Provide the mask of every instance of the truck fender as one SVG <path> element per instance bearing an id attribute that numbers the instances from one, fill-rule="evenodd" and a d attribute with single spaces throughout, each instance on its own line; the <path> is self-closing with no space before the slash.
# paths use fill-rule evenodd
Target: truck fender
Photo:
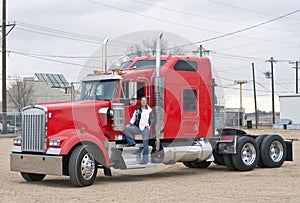
<path id="1" fill-rule="evenodd" d="M 99 140 L 99 137 L 105 137 L 103 136 L 98 136 L 85 132 L 83 133 L 78 130 L 66 130 L 59 133 L 60 135 L 55 136 L 55 135 L 50 137 L 50 139 L 57 139 L 61 140 L 61 144 L 60 149 L 61 147 L 60 155 L 68 155 L 74 147 L 81 143 L 82 144 L 89 144 L 93 146 L 97 146 L 95 148 L 96 151 L 91 152 L 97 161 L 106 167 L 110 167 L 110 161 L 109 157 L 108 152 L 103 142 L 109 142 L 106 140 L 103 141 Z M 102 154 L 102 157 L 100 153 L 99 155 L 99 150 Z"/>

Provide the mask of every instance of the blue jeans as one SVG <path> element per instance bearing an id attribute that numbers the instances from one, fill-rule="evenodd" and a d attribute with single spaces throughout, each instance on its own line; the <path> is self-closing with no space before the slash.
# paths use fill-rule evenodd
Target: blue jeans
<path id="1" fill-rule="evenodd" d="M 145 128 L 142 132 L 137 126 L 132 125 L 128 127 L 125 127 L 124 132 L 125 137 L 127 141 L 128 145 L 136 144 L 134 137 L 134 136 L 138 134 L 142 134 L 143 144 L 143 161 L 148 161 L 149 146 L 148 143 L 150 134 L 150 130 L 149 128 Z"/>

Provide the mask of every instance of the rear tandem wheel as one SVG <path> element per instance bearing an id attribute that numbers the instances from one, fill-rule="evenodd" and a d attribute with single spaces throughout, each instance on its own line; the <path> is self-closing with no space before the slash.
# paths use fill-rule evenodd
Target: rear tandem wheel
<path id="1" fill-rule="evenodd" d="M 236 154 L 231 155 L 229 154 L 224 155 L 224 161 L 226 166 L 231 170 L 244 171 L 248 171 L 252 170 L 256 167 L 259 157 L 259 152 L 257 144 L 253 138 L 248 136 L 241 136 L 243 137 L 238 137 L 237 141 Z"/>
<path id="2" fill-rule="evenodd" d="M 262 140 L 260 148 L 260 162 L 259 166 L 262 167 L 266 167 L 270 168 L 279 167 L 283 164 L 287 155 L 287 149 L 286 144 L 282 137 L 278 135 L 268 135 Z"/>

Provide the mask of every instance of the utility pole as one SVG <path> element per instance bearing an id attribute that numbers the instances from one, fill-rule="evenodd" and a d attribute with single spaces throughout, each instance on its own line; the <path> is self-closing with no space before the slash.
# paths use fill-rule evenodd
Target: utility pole
<path id="1" fill-rule="evenodd" d="M 241 115 L 243 111 L 241 110 L 243 110 L 242 103 L 242 85 L 247 83 L 247 80 L 234 80 L 235 85 L 236 84 L 239 84 L 240 86 L 240 113 L 239 111 L 240 115 L 240 120 L 242 121 L 242 116 L 243 115 Z M 241 122 L 240 121 L 240 125 L 242 125 L 242 122 Z"/>
<path id="2" fill-rule="evenodd" d="M 202 53 L 203 48 L 201 44 L 199 48 L 200 50 L 199 49 L 200 57 L 204 56 L 203 55 L 203 51 Z"/>
<path id="3" fill-rule="evenodd" d="M 242 106 L 242 85 L 247 83 L 247 80 L 234 80 L 235 85 L 236 84 L 239 84 L 240 86 L 240 109 L 244 108 Z"/>
<path id="4" fill-rule="evenodd" d="M 288 62 L 291 64 L 295 64 L 296 66 L 297 67 L 292 67 L 296 69 L 296 94 L 300 93 L 298 91 L 298 67 L 299 69 L 298 65 L 299 61 L 295 61 L 297 62 Z"/>
<path id="5" fill-rule="evenodd" d="M 2 133 L 6 134 L 7 132 L 7 99 L 6 94 L 7 96 L 6 79 L 6 38 L 6 0 L 3 0 L 2 23 L 2 129 Z"/>
<path id="6" fill-rule="evenodd" d="M 210 50 L 208 50 L 204 49 L 202 45 L 200 45 L 198 49 L 194 51 L 191 52 L 196 55 L 199 53 L 200 58 L 201 57 L 205 56 L 206 53 L 209 55 Z"/>
<path id="7" fill-rule="evenodd" d="M 276 62 L 272 56 L 269 61 L 268 59 L 266 62 L 270 62 L 271 64 L 271 79 L 272 83 L 271 81 L 272 85 L 271 83 L 272 89 L 272 123 L 275 124 L 275 105 L 274 90 L 274 74 L 273 67 L 273 63 Z"/>
<path id="8" fill-rule="evenodd" d="M 298 94 L 298 61 L 296 61 L 296 68 L 295 66 L 296 70 L 296 94 Z"/>
<path id="9" fill-rule="evenodd" d="M 253 81 L 254 98 L 255 112 L 255 122 L 256 120 L 255 124 L 256 130 L 258 127 L 258 115 L 257 106 L 256 91 L 255 76 L 254 63 L 252 63 L 252 67 Z"/>

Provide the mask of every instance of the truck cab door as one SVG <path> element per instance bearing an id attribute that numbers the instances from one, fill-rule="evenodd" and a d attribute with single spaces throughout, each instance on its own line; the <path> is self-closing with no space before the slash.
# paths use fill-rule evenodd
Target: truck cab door
<path id="1" fill-rule="evenodd" d="M 196 137 L 199 133 L 199 126 L 200 122 L 199 115 L 199 93 L 197 89 L 198 88 L 188 87 L 186 88 L 182 88 L 181 95 L 182 95 L 181 102 L 182 107 L 181 108 L 182 119 L 181 126 L 181 135 L 184 137 L 191 137 L 189 138 Z"/>

